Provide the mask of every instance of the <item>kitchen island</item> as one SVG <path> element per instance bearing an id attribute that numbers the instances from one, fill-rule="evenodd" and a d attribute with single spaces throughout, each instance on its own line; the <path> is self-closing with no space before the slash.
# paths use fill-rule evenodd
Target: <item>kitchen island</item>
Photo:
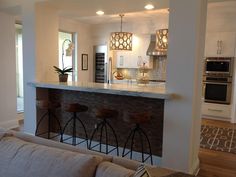
<path id="1" fill-rule="evenodd" d="M 164 111 L 164 103 L 166 99 L 171 99 L 172 94 L 166 93 L 164 83 L 150 86 L 146 85 L 122 84 L 111 84 L 87 82 L 72 82 L 64 83 L 54 82 L 42 83 L 37 82 L 28 84 L 36 88 L 36 95 L 37 99 L 46 99 L 59 102 L 62 104 L 62 109 L 57 110 L 56 114 L 59 118 L 62 126 L 65 126 L 66 121 L 72 116 L 64 111 L 63 106 L 70 103 L 79 103 L 88 106 L 89 110 L 86 112 L 79 115 L 85 125 L 89 136 L 90 136 L 95 126 L 99 120 L 95 118 L 95 113 L 98 108 L 108 108 L 117 110 L 119 114 L 118 118 L 110 120 L 111 125 L 113 126 L 118 136 L 119 147 L 123 147 L 127 134 L 133 125 L 126 122 L 127 117 L 132 113 L 150 112 L 151 116 L 151 120 L 147 124 L 141 125 L 148 135 L 151 143 L 153 154 L 158 156 L 162 156 L 163 123 Z M 37 109 L 37 120 L 42 115 L 41 111 Z M 136 151 L 140 151 L 140 147 L 138 145 L 138 141 L 137 139 L 135 149 Z M 82 131 L 78 133 L 78 137 L 84 138 Z M 69 131 L 65 134 L 72 134 Z M 94 137 L 97 139 L 100 137 Z"/>

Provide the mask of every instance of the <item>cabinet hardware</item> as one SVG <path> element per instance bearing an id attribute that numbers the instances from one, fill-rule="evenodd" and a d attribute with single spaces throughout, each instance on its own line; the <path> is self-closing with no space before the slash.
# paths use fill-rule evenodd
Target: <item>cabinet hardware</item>
<path id="1" fill-rule="evenodd" d="M 222 110 L 212 109 L 208 108 L 209 111 L 222 112 L 224 111 Z"/>

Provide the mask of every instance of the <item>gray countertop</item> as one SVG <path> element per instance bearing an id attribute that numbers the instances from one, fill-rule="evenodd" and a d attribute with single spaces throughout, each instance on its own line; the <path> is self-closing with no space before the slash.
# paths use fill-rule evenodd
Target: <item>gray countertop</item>
<path id="1" fill-rule="evenodd" d="M 27 84 L 37 88 L 43 88 L 58 89 L 67 90 L 80 91 L 98 93 L 111 94 L 129 96 L 144 97 L 148 98 L 163 99 L 170 99 L 172 94 L 171 93 L 167 93 L 165 87 L 165 83 L 161 83 L 153 85 L 147 85 L 127 84 L 109 84 L 105 83 L 85 82 L 69 82 L 65 83 L 55 82 L 31 82 Z"/>

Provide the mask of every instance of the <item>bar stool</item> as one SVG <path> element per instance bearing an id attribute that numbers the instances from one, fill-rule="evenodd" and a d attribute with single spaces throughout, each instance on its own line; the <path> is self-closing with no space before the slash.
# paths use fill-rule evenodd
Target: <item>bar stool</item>
<path id="1" fill-rule="evenodd" d="M 130 159 L 132 159 L 134 143 L 134 139 L 137 132 L 138 133 L 141 147 L 142 158 L 142 162 L 144 162 L 150 158 L 151 164 L 153 164 L 152 153 L 151 149 L 151 145 L 148 137 L 144 130 L 140 127 L 143 124 L 148 122 L 151 118 L 152 117 L 148 114 L 150 113 L 133 113 L 135 114 L 130 114 L 129 118 L 126 120 L 124 120 L 135 125 L 134 128 L 132 128 L 125 142 L 122 154 L 122 157 L 124 157 L 130 154 Z M 144 148 L 143 135 L 146 140 L 148 144 L 149 154 L 145 159 L 144 156 Z M 130 149 L 128 152 L 125 152 L 127 147 L 127 145 L 130 140 L 131 140 Z"/>
<path id="2" fill-rule="evenodd" d="M 61 142 L 69 144 L 71 143 L 64 142 L 67 140 L 72 138 L 72 142 L 71 144 L 75 146 L 80 144 L 86 141 L 87 146 L 88 148 L 88 138 L 86 129 L 84 124 L 81 119 L 77 116 L 77 113 L 87 112 L 88 108 L 87 106 L 76 103 L 71 103 L 73 104 L 68 104 L 66 108 L 65 107 L 65 111 L 71 113 L 72 115 L 72 116 L 66 123 L 63 129 L 63 133 L 62 135 Z M 77 143 L 77 137 L 76 132 L 77 134 L 77 128 L 76 124 L 77 120 L 82 126 L 83 130 L 85 134 L 85 140 L 81 141 Z M 65 139 L 63 139 L 63 137 L 65 133 L 66 128 L 68 127 L 71 122 L 72 124 L 72 136 L 70 136 Z"/>
<path id="3" fill-rule="evenodd" d="M 47 139 L 52 139 L 58 136 L 60 136 L 62 135 L 62 131 L 60 122 L 58 118 L 54 113 L 54 112 L 56 109 L 61 107 L 60 103 L 56 102 L 52 102 L 47 100 L 37 100 L 36 103 L 37 108 L 42 110 L 45 111 L 46 111 L 39 120 L 36 127 L 35 136 L 40 136 L 44 134 L 47 134 Z M 52 129 L 51 124 L 53 120 L 53 118 L 55 119 L 57 124 L 58 124 L 59 128 L 59 134 L 55 135 L 52 137 L 50 136 L 51 130 Z M 38 131 L 39 128 L 44 119 L 48 118 L 48 124 L 47 131 L 39 134 Z"/>
<path id="4" fill-rule="evenodd" d="M 113 128 L 109 122 L 106 120 L 116 118 L 118 115 L 118 111 L 110 109 L 105 108 L 101 108 L 97 110 L 96 114 L 96 118 L 101 119 L 101 122 L 95 125 L 95 128 L 90 139 L 89 148 L 90 150 L 97 151 L 103 153 L 108 154 L 115 150 L 117 150 L 117 154 L 119 157 L 119 153 L 117 136 Z M 110 129 L 115 139 L 116 147 L 110 150 L 109 151 L 108 145 L 108 128 Z M 96 133 L 100 133 L 99 141 L 98 143 L 92 146 L 92 142 L 94 137 Z M 105 141 L 106 151 L 102 150 L 102 144 L 103 134 L 103 130 L 105 130 Z M 95 150 L 94 148 L 96 147 L 99 146 L 99 150 Z M 100 129 L 100 132 L 99 131 Z"/>

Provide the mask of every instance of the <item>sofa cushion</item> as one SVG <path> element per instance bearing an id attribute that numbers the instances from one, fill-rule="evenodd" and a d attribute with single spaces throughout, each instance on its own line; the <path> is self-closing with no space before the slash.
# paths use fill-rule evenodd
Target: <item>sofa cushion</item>
<path id="1" fill-rule="evenodd" d="M 129 177 L 133 176 L 133 175 L 135 171 L 131 170 L 115 164 L 110 162 L 104 162 L 100 163 L 96 171 L 96 173 L 95 177 Z"/>
<path id="2" fill-rule="evenodd" d="M 114 156 L 112 160 L 112 162 L 116 164 L 124 167 L 135 171 L 140 165 L 141 163 L 137 161 L 128 159 L 128 158 Z"/>
<path id="3" fill-rule="evenodd" d="M 102 160 L 102 158 L 95 156 L 82 154 L 49 147 L 35 144 L 24 141 L 12 136 L 4 136 L 0 141 L 0 158 L 1 156 L 0 165 L 0 177 L 93 177 L 97 166 Z"/>
<path id="4" fill-rule="evenodd" d="M 186 173 L 176 172 L 178 173 L 173 173 L 169 175 L 165 176 L 162 177 L 195 177 L 193 175 L 185 174 Z"/>
<path id="5" fill-rule="evenodd" d="M 43 138 L 34 136 L 24 133 L 13 131 L 9 131 L 16 137 L 25 141 L 38 144 L 47 146 L 52 147 L 53 147 L 65 150 L 76 152 L 84 154 L 88 154 L 97 156 L 101 156 L 103 159 L 103 161 L 112 161 L 112 156 L 108 155 L 107 155 L 93 151 L 81 148 L 80 148 L 63 143 L 59 143 L 55 141 L 50 140 Z"/>
<path id="6" fill-rule="evenodd" d="M 144 164 L 141 164 L 137 169 L 133 177 L 151 177 L 151 176 L 146 168 Z"/>

